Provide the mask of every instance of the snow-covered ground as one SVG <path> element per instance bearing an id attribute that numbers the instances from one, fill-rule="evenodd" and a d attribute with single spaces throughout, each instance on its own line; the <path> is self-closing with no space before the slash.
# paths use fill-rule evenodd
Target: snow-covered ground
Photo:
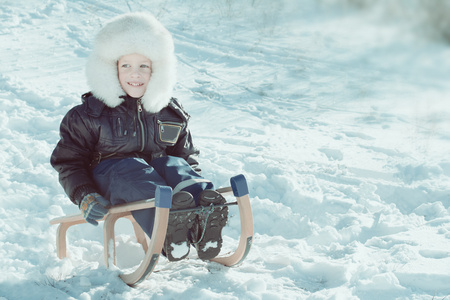
<path id="1" fill-rule="evenodd" d="M 206 1 L 158 0 L 152 1 L 2 0 L 0 11 L 0 130 L 0 299 L 395 299 L 448 299 L 450 289 L 450 45 L 429 34 L 419 19 L 391 12 L 392 2 L 384 0 L 360 10 L 343 0 L 254 1 Z M 69 108 L 79 103 L 81 94 L 87 91 L 83 69 L 96 32 L 109 18 L 130 11 L 149 10 L 173 33 L 179 65 L 178 83 L 175 93 L 192 116 L 191 127 L 196 144 L 200 147 L 203 174 L 220 186 L 228 186 L 229 177 L 242 173 L 248 180 L 254 217 L 255 240 L 249 256 L 240 266 L 231 268 L 198 260 L 193 250 L 188 260 L 172 263 L 161 257 L 154 274 L 136 288 L 130 288 L 118 278 L 119 269 L 106 269 L 103 262 L 101 226 L 79 225 L 68 231 L 70 259 L 58 260 L 55 244 L 56 226 L 49 226 L 49 219 L 79 211 L 65 196 L 49 163 L 49 156 L 57 141 L 59 123 Z M 144 254 L 132 236 L 130 223 L 120 220 L 117 240 L 119 268 L 133 268 Z M 225 232 L 225 251 L 234 249 L 239 238 L 239 218 L 235 208 Z M 416 1 L 397 1 L 413 12 Z"/>

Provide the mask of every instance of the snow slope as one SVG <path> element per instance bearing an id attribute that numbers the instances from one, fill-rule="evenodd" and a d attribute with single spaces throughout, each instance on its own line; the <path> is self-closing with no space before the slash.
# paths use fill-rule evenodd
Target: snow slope
<path id="1" fill-rule="evenodd" d="M 445 42 L 430 38 L 418 20 L 387 14 L 389 0 L 359 11 L 343 0 L 254 1 L 205 1 L 158 0 L 150 1 L 2 0 L 0 12 L 0 102 L 0 190 L 0 299 L 390 299 L 444 299 L 450 295 L 450 151 L 450 47 Z M 117 14 L 140 10 L 150 10 L 173 33 L 179 65 L 179 76 L 175 94 L 192 116 L 191 127 L 195 141 L 202 151 L 201 161 L 205 176 L 220 186 L 228 186 L 229 177 L 241 173 L 247 177 L 254 216 L 255 240 L 248 258 L 238 267 L 230 268 L 197 260 L 194 250 L 186 261 L 171 263 L 162 258 L 150 278 L 136 288 L 127 287 L 118 277 L 119 269 L 106 269 L 103 262 L 101 228 L 85 224 L 69 229 L 69 259 L 60 260 L 56 257 L 55 240 L 56 228 L 48 223 L 51 218 L 77 212 L 77 208 L 66 198 L 48 161 L 58 138 L 59 122 L 68 109 L 79 103 L 81 94 L 87 91 L 83 70 L 94 35 L 104 22 Z M 117 242 L 119 266 L 123 270 L 137 264 L 143 253 L 131 234 L 131 225 L 121 220 Z M 235 209 L 225 232 L 225 251 L 234 249 L 239 237 L 239 219 Z"/>

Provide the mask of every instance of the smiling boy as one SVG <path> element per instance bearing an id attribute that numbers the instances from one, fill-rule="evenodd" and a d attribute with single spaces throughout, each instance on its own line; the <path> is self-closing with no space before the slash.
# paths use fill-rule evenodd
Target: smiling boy
<path id="1" fill-rule="evenodd" d="M 189 117 L 177 99 L 171 97 L 175 83 L 176 65 L 172 36 L 152 15 L 144 13 L 130 13 L 115 18 L 105 25 L 96 36 L 94 47 L 87 64 L 86 73 L 91 92 L 82 95 L 82 104 L 71 109 L 61 122 L 60 139 L 51 156 L 51 164 L 59 172 L 59 181 L 72 202 L 79 206 L 87 222 L 95 225 L 108 211 L 109 206 L 155 197 L 156 187 L 160 185 L 169 186 L 174 190 L 172 208 L 190 208 L 225 203 L 225 199 L 215 191 L 212 183 L 201 176 L 197 161 L 199 150 L 194 146 L 188 126 Z M 196 247 L 200 259 L 211 259 L 219 254 L 222 243 L 221 232 L 226 223 L 228 212 L 227 207 L 219 207 L 206 218 L 192 212 L 170 215 L 163 252 L 171 262 L 182 259 L 189 254 L 191 244 Z M 150 238 L 153 227 L 155 209 L 133 211 L 133 216 Z"/>

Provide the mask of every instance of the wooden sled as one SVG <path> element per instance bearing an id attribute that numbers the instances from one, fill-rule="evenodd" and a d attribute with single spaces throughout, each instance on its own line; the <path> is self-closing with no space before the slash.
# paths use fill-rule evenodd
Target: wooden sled
<path id="1" fill-rule="evenodd" d="M 172 199 L 172 189 L 169 187 L 158 187 L 156 191 L 155 198 L 114 206 L 110 208 L 108 213 L 105 217 L 103 227 L 105 264 L 108 268 L 110 264 L 116 265 L 116 258 L 114 226 L 117 220 L 122 217 L 127 218 L 132 222 L 137 241 L 141 244 L 145 252 L 144 258 L 139 266 L 133 272 L 126 274 L 120 274 L 120 278 L 126 283 L 131 286 L 135 286 L 147 278 L 155 268 L 161 253 L 166 234 Z M 253 239 L 253 220 L 247 184 L 244 175 L 238 175 L 230 179 L 231 187 L 223 188 L 216 190 L 224 196 L 232 194 L 236 197 L 237 202 L 227 203 L 224 205 L 238 205 L 241 225 L 241 233 L 238 246 L 234 253 L 228 256 L 212 258 L 212 261 L 228 266 L 232 266 L 238 264 L 243 261 L 250 251 Z M 66 234 L 69 227 L 86 222 L 81 214 L 77 214 L 56 218 L 50 221 L 50 225 L 59 224 L 57 231 L 56 244 L 57 254 L 60 259 L 67 257 L 67 251 Z M 152 233 L 152 237 L 148 243 L 144 232 L 134 219 L 130 212 L 137 210 L 145 209 L 148 208 L 156 208 L 154 226 Z"/>

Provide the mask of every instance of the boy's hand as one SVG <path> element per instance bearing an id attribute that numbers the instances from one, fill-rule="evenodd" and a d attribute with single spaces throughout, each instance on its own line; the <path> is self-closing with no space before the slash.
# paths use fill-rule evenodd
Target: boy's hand
<path id="1" fill-rule="evenodd" d="M 110 203 L 103 197 L 97 193 L 93 193 L 86 195 L 83 199 L 80 204 L 80 209 L 82 213 L 85 220 L 92 225 L 97 226 L 98 224 L 97 220 L 101 220 L 108 212 L 108 207 Z"/>

